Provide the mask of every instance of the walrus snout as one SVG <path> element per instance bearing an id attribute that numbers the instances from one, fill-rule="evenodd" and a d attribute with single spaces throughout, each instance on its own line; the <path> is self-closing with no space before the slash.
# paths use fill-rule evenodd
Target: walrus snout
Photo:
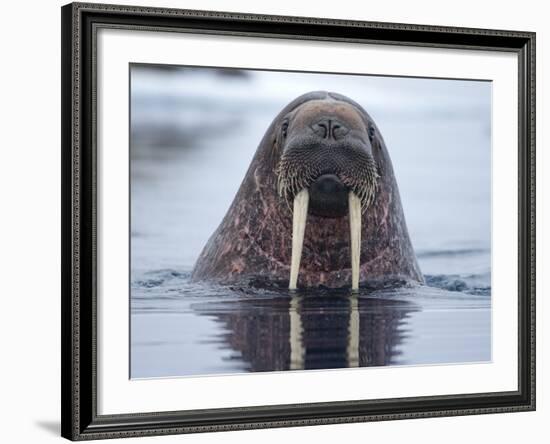
<path id="1" fill-rule="evenodd" d="M 336 174 L 323 174 L 312 183 L 309 190 L 310 196 L 309 213 L 317 216 L 331 218 L 342 217 L 346 215 L 348 211 L 348 197 L 349 189 L 340 179 Z"/>

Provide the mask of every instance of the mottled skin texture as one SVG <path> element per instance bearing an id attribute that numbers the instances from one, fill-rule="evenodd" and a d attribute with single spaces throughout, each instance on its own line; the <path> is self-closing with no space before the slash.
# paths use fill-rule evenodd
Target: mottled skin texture
<path id="1" fill-rule="evenodd" d="M 271 124 L 261 142 L 232 204 L 220 225 L 208 241 L 195 265 L 192 276 L 193 280 L 205 280 L 237 286 L 287 287 L 289 280 L 292 238 L 292 214 L 285 200 L 278 195 L 276 170 L 287 141 L 283 134 L 306 132 L 320 116 L 331 116 L 342 122 L 362 140 L 370 139 L 366 149 L 370 150 L 379 171 L 378 187 L 372 203 L 363 215 L 361 239 L 360 278 L 361 286 L 376 287 L 424 282 L 411 244 L 389 155 L 382 137 L 372 119 L 358 104 L 343 96 L 334 93 L 312 92 L 299 97 L 284 108 Z M 349 216 L 329 218 L 314 215 L 310 212 L 308 216 L 298 283 L 298 287 L 325 287 L 334 288 L 349 287 L 351 283 Z"/>

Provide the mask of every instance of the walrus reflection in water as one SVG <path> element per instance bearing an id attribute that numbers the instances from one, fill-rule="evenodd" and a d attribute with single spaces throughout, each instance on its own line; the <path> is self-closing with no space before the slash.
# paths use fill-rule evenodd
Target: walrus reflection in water
<path id="1" fill-rule="evenodd" d="M 337 294 L 333 292 L 313 292 L 305 296 L 297 294 L 290 297 L 255 297 L 221 300 L 214 303 L 195 304 L 193 308 L 198 314 L 214 318 L 223 324 L 223 332 L 211 339 L 218 346 L 235 351 L 229 359 L 245 364 L 247 370 L 252 372 L 380 366 L 399 364 L 401 359 L 400 350 L 409 333 L 406 318 L 420 308 L 407 300 L 362 297 L 344 292 Z"/>
<path id="2" fill-rule="evenodd" d="M 331 92 L 311 92 L 297 98 L 284 108 L 271 124 L 263 138 L 232 204 L 220 225 L 206 244 L 193 270 L 192 278 L 239 286 L 296 287 L 377 287 L 414 282 L 422 283 L 423 279 L 409 237 L 390 158 L 383 139 L 373 120 L 361 106 L 347 97 Z"/>

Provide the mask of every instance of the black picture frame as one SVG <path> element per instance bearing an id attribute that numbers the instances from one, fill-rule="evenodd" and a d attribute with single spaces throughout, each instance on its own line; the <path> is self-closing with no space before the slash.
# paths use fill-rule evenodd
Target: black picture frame
<path id="1" fill-rule="evenodd" d="M 62 144 L 62 330 L 62 437 L 77 440 L 338 423 L 535 410 L 535 33 L 511 31 L 293 17 L 94 4 L 74 3 L 62 7 L 61 60 Z M 513 52 L 517 54 L 519 70 L 519 132 L 518 147 L 519 169 L 519 201 L 518 336 L 518 391 L 376 400 L 331 402 L 303 404 L 108 415 L 97 415 L 96 340 L 96 203 L 96 141 L 95 40 L 98 27 L 207 33 L 361 43 L 368 43 Z"/>

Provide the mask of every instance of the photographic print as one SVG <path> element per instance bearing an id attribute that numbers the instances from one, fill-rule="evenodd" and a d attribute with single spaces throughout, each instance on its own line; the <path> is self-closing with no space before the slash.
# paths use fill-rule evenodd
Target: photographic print
<path id="1" fill-rule="evenodd" d="M 130 68 L 130 378 L 135 379 L 361 367 L 479 363 L 491 361 L 491 144 L 492 84 L 488 80 L 378 76 L 331 73 L 299 72 L 131 63 Z"/>
<path id="2" fill-rule="evenodd" d="M 62 436 L 74 440 L 128 437 L 526 411 L 535 409 L 535 32 L 157 8 L 73 3 L 62 8 L 61 50 L 62 240 L 61 308 Z"/>

